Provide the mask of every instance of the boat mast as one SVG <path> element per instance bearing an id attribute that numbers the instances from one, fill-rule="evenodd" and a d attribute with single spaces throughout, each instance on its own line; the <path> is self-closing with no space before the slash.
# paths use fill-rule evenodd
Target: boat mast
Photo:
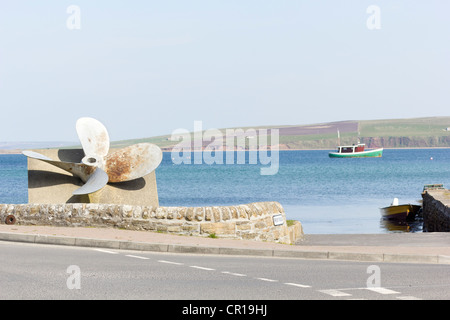
<path id="1" fill-rule="evenodd" d="M 340 153 L 341 151 L 340 137 L 340 133 L 338 128 L 337 130 L 338 142 L 337 146 L 338 144 L 337 150 L 338 148 L 337 152 Z"/>
<path id="2" fill-rule="evenodd" d="M 362 143 L 360 141 L 360 124 L 358 121 L 357 125 L 358 135 L 358 144 Z"/>

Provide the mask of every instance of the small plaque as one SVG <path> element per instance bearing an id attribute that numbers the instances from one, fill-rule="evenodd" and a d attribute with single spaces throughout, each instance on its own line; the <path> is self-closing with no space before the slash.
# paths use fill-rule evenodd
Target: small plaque
<path id="1" fill-rule="evenodd" d="M 282 225 L 284 224 L 284 220 L 282 215 L 280 214 L 276 215 L 274 215 L 273 218 L 273 222 L 275 226 Z"/>

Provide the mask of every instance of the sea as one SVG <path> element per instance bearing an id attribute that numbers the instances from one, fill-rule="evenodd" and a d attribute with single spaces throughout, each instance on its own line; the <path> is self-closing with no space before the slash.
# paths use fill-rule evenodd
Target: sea
<path id="1" fill-rule="evenodd" d="M 385 149 L 382 158 L 356 158 L 344 159 L 328 157 L 329 150 L 279 151 L 277 171 L 272 174 L 261 174 L 261 169 L 269 166 L 268 162 L 249 160 L 249 153 L 245 152 L 245 162 L 237 160 L 239 152 L 235 152 L 235 161 L 215 161 L 212 165 L 210 161 L 193 161 L 197 154 L 193 153 L 188 157 L 193 160 L 176 165 L 171 152 L 165 152 L 162 163 L 156 170 L 157 185 L 160 206 L 211 206 L 234 205 L 265 201 L 277 201 L 283 206 L 287 219 L 301 221 L 305 234 L 373 234 L 399 232 L 422 232 L 422 220 L 418 218 L 410 223 L 394 223 L 386 221 L 381 218 L 380 208 L 390 205 L 395 197 L 401 203 L 421 204 L 421 194 L 425 184 L 443 184 L 447 189 L 450 185 L 450 149 Z M 28 202 L 27 189 L 27 161 L 25 156 L 14 154 L 0 155 L 0 203 L 20 204 Z"/>

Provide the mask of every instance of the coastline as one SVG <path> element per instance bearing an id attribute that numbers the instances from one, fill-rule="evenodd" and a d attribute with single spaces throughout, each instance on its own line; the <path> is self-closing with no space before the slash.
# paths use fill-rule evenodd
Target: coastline
<path id="1" fill-rule="evenodd" d="M 396 148 L 392 148 L 384 147 L 384 149 L 389 150 L 413 150 L 418 149 L 416 150 L 433 149 L 450 149 L 450 145 L 449 147 L 412 147 Z M 315 149 L 298 149 L 286 148 L 282 148 L 280 149 L 275 149 L 273 150 L 284 151 L 313 151 L 317 150 L 318 151 L 331 151 L 336 149 L 328 149 L 330 148 L 322 149 L 319 148 Z M 0 149 L 0 155 L 15 154 L 21 154 L 22 150 L 18 149 L 4 150 Z M 248 150 L 218 150 L 223 152 L 228 151 L 234 151 L 238 152 L 245 151 L 250 151 Z M 166 149 L 162 149 L 163 154 L 164 153 L 171 153 L 172 151 L 173 150 Z M 195 152 L 195 149 L 190 151 Z M 257 150 L 252 150 L 255 151 L 259 151 Z"/>
<path id="2" fill-rule="evenodd" d="M 9 149 L 2 150 L 0 148 L 0 155 L 3 154 L 21 154 L 22 152 L 23 151 L 18 149 L 14 149 L 8 150 Z"/>
<path id="3" fill-rule="evenodd" d="M 450 149 L 450 145 L 449 147 L 410 147 L 398 148 L 394 148 L 380 147 L 386 150 L 411 150 L 418 149 L 416 150 L 433 149 Z M 275 149 L 273 150 L 284 151 L 331 151 L 335 150 L 335 148 L 331 149 L 328 148 L 324 149 L 316 148 L 318 149 L 294 149 L 290 148 L 284 149 L 285 148 L 281 149 Z M 244 151 L 250 151 L 248 150 L 217 150 L 220 151 L 224 151 L 222 152 L 229 151 L 235 151 L 239 152 Z M 165 149 L 161 151 L 167 153 L 173 152 L 171 150 Z M 192 152 L 199 151 L 197 150 L 192 150 Z M 252 150 L 255 151 L 259 151 L 257 150 Z"/>

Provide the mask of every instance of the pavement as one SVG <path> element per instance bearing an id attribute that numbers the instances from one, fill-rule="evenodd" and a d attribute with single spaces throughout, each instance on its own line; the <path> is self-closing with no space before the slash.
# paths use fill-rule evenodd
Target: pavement
<path id="1" fill-rule="evenodd" d="M 222 238 L 209 238 L 179 235 L 145 231 L 136 231 L 107 228 L 34 226 L 9 225 L 0 224 L 0 241 L 9 241 L 42 244 L 62 245 L 116 249 L 160 252 L 206 254 L 231 255 L 239 255 L 309 259 L 323 259 L 372 262 L 450 264 L 450 233 L 397 233 L 375 234 L 307 234 L 293 245 L 280 244 L 276 243 Z"/>

